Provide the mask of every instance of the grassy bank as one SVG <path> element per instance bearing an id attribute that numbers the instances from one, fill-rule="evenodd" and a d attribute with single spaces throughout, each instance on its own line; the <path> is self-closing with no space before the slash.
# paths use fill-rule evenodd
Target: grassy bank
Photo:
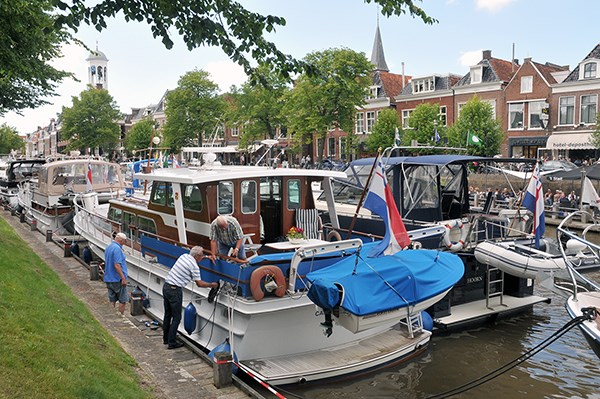
<path id="1" fill-rule="evenodd" d="M 152 393 L 142 388 L 137 374 L 135 361 L 123 351 L 114 339 L 94 318 L 85 306 L 44 262 L 21 240 L 4 220 L 0 219 L 0 337 L 0 398 L 152 398 Z"/>

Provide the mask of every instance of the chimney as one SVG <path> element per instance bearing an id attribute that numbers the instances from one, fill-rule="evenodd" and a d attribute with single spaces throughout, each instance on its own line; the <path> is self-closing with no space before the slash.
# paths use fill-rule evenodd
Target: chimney
<path id="1" fill-rule="evenodd" d="M 404 89 L 405 85 L 405 75 L 404 62 L 401 63 L 402 69 L 402 89 Z"/>
<path id="2" fill-rule="evenodd" d="M 491 50 L 483 50 L 483 59 L 488 60 L 492 58 L 491 55 Z"/>
<path id="3" fill-rule="evenodd" d="M 528 58 L 524 58 L 524 63 L 530 62 L 532 61 L 532 57 L 526 57 Z"/>

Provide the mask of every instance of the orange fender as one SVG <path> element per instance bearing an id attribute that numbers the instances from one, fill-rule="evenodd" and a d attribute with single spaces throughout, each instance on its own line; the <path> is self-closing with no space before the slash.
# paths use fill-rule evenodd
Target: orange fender
<path id="1" fill-rule="evenodd" d="M 268 265 L 262 266 L 253 271 L 250 278 L 250 289 L 253 297 L 256 301 L 260 301 L 265 295 L 263 287 L 262 280 L 268 276 L 274 279 L 277 285 L 277 289 L 275 291 L 275 295 L 279 297 L 284 297 L 286 290 L 286 282 L 282 271 L 279 267 Z"/>

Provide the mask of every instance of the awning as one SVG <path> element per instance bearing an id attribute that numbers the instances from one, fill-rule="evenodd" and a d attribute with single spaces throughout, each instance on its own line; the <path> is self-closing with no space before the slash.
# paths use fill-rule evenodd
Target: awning
<path id="1" fill-rule="evenodd" d="M 566 149 L 572 150 L 573 149 L 592 149 L 596 148 L 591 143 L 591 133 L 569 133 L 557 134 L 555 133 L 550 136 L 547 141 L 546 146 L 547 149 L 555 150 Z"/>

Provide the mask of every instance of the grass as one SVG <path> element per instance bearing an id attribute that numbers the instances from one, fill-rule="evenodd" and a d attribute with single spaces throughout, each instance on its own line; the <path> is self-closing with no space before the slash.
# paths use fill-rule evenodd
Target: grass
<path id="1" fill-rule="evenodd" d="M 153 398 L 153 393 L 143 388 L 136 372 L 136 361 L 124 352 L 113 337 L 102 327 L 85 306 L 47 265 L 21 240 L 4 220 L 0 219 L 0 327 L 0 398 Z"/>

